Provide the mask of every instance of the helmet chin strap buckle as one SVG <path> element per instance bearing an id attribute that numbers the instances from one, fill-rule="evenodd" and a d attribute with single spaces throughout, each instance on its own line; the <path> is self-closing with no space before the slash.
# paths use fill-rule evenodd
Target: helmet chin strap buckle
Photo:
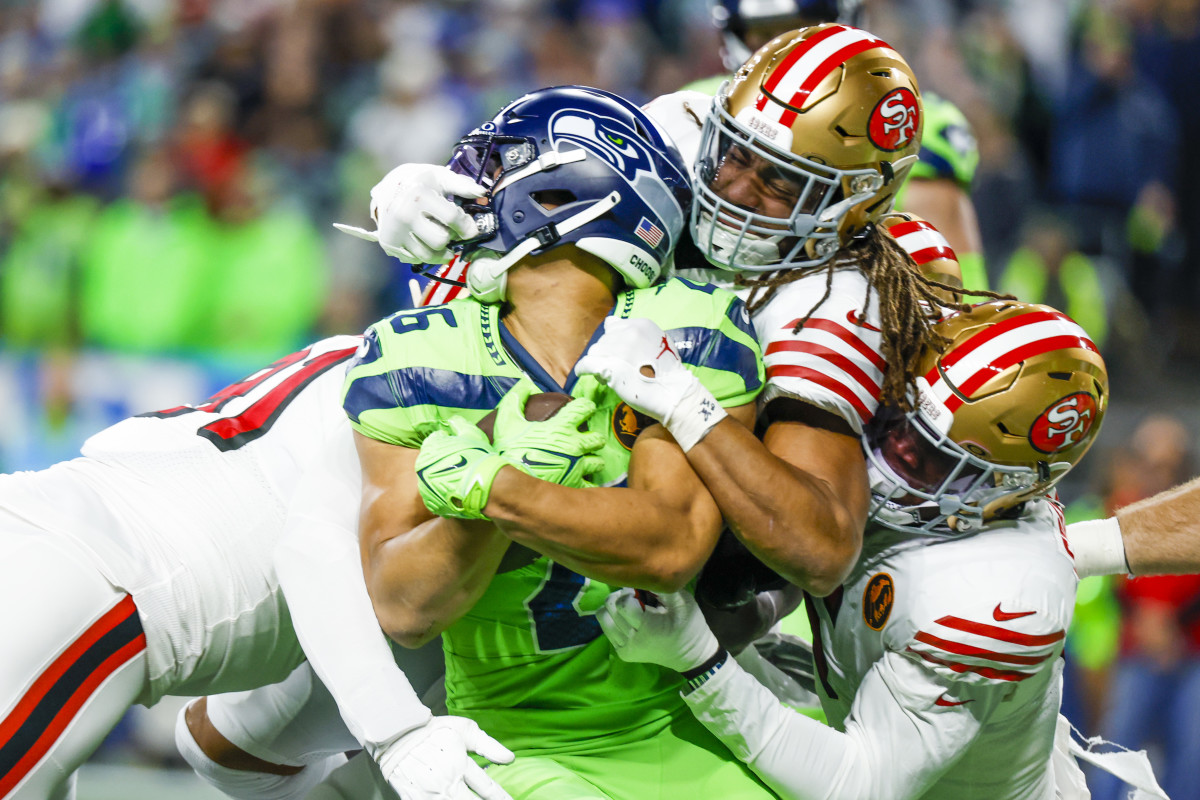
<path id="1" fill-rule="evenodd" d="M 544 247 L 555 244 L 562 238 L 555 224 L 551 223 L 543 227 L 535 230 L 530 235 L 536 238 L 540 247 Z"/>

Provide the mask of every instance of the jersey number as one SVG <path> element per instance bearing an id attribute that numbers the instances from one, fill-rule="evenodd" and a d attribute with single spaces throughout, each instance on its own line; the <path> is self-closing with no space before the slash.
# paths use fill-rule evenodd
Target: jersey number
<path id="1" fill-rule="evenodd" d="M 431 307 L 411 313 L 396 314 L 391 319 L 390 323 L 394 333 L 401 334 L 408 332 L 428 329 L 432 316 L 440 316 L 449 327 L 456 328 L 457 324 L 452 311 L 446 308 L 438 307 Z"/>
<path id="2" fill-rule="evenodd" d="M 544 652 L 567 649 L 584 645 L 601 636 L 602 631 L 594 614 L 585 614 L 579 611 L 576 604 L 582 596 L 588 584 L 588 579 L 555 562 L 551 562 L 551 571 L 537 592 L 525 602 L 533 622 L 535 642 L 539 651 Z"/>
<path id="3" fill-rule="evenodd" d="M 222 451 L 235 450 L 267 433 L 289 403 L 310 383 L 331 368 L 355 355 L 356 347 L 331 351 L 312 356 L 310 347 L 280 359 L 268 367 L 224 388 L 199 405 L 187 405 L 140 415 L 148 417 L 165 418 L 196 412 L 218 414 L 233 401 L 248 397 L 270 382 L 271 386 L 238 412 L 210 422 L 197 429 L 196 434 L 207 439 Z"/>

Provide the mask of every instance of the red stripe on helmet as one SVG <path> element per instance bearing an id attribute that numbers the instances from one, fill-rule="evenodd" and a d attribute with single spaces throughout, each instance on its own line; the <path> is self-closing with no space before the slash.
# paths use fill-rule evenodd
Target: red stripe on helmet
<path id="1" fill-rule="evenodd" d="M 907 253 L 917 265 L 923 265 L 931 261 L 939 259 L 948 259 L 957 261 L 956 253 L 948 246 L 931 246 Z"/>
<path id="2" fill-rule="evenodd" d="M 895 238 L 924 230 L 932 230 L 937 232 L 937 229 L 929 223 L 923 220 L 907 220 L 887 227 L 887 231 Z"/>
<path id="3" fill-rule="evenodd" d="M 957 387 L 958 392 L 968 396 L 998 373 L 1029 358 L 1062 348 L 1081 347 L 1080 337 L 1071 335 L 1061 335 L 1038 340 L 1008 351 L 985 367 L 978 370 L 972 376 Z"/>
<path id="4" fill-rule="evenodd" d="M 984 344 L 1005 333 L 1023 326 L 1040 322 L 1055 320 L 1067 322 L 1076 325 L 1070 318 L 1059 312 L 1051 310 L 1040 310 L 1018 315 L 989 326 L 975 335 L 946 355 L 940 360 L 943 369 L 948 369 Z M 1082 347 L 1096 351 L 1096 346 L 1084 337 Z M 936 368 L 925 377 L 932 383 L 931 376 L 936 380 Z"/>
<path id="5" fill-rule="evenodd" d="M 804 54 L 821 42 L 839 33 L 849 30 L 846 26 L 834 25 L 804 40 L 793 49 L 770 74 L 762 87 L 765 92 L 773 92 L 786 74 Z M 755 107 L 761 112 L 765 107 L 767 99 L 765 94 L 761 93 Z"/>
<path id="6" fill-rule="evenodd" d="M 865 51 L 879 47 L 888 47 L 886 43 L 878 39 L 870 39 L 851 44 L 836 51 L 811 72 L 791 98 L 789 105 L 796 108 L 802 107 L 813 90 L 832 72 L 851 58 Z M 797 113 L 788 107 L 782 112 L 779 123 L 787 128 L 794 124 Z"/>

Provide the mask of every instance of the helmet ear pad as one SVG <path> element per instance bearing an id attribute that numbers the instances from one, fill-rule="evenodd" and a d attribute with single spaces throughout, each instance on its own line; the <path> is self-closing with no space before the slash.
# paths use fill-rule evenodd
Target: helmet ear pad
<path id="1" fill-rule="evenodd" d="M 574 243 L 578 248 L 599 258 L 613 268 L 625 281 L 628 286 L 640 289 L 649 287 L 659 279 L 665 268 L 651 253 L 628 242 L 610 238 L 594 237 L 582 237 Z"/>

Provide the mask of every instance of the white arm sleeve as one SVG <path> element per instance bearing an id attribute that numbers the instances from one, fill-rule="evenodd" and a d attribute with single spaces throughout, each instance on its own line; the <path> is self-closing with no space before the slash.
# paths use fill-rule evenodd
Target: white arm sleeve
<path id="1" fill-rule="evenodd" d="M 1106 519 L 1078 522 L 1066 526 L 1065 531 L 1069 546 L 1074 557 L 1076 572 L 1080 578 L 1112 574 L 1127 574 L 1131 572 L 1127 560 L 1120 524 L 1116 516 Z"/>
<path id="2" fill-rule="evenodd" d="M 780 796 L 797 800 L 902 800 L 919 796 L 955 763 L 982 727 L 1001 694 L 984 687 L 945 687 L 934 675 L 903 655 L 889 652 L 871 669 L 859 688 L 844 733 L 790 710 L 730 659 L 710 680 L 684 698 L 698 719 Z M 961 705 L 937 706 L 937 699 L 953 690 L 955 703 L 972 694 Z"/>
<path id="3" fill-rule="evenodd" d="M 312 668 L 333 696 L 348 728 L 357 740 L 368 746 L 386 742 L 429 721 L 432 712 L 421 703 L 405 675 L 396 664 L 389 643 L 378 625 L 362 574 L 357 535 L 360 494 L 360 470 L 349 432 L 344 428 L 332 434 L 322 462 L 311 467 L 301 481 L 289 510 L 286 533 L 274 556 L 280 584 L 289 605 L 295 630 Z"/>

